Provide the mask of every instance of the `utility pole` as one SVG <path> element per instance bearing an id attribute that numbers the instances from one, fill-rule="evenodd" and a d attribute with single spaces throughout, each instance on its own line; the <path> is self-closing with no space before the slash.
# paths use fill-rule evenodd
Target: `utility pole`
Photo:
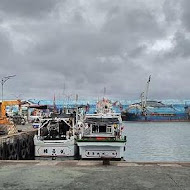
<path id="1" fill-rule="evenodd" d="M 17 75 L 11 75 L 9 76 L 4 77 L 1 79 L 2 91 L 2 103 L 3 101 L 3 94 L 4 96 L 3 91 L 4 85 L 6 81 L 16 76 Z"/>

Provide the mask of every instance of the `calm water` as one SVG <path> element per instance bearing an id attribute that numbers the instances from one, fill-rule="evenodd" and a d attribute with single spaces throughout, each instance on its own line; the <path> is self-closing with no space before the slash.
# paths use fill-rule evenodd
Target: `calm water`
<path id="1" fill-rule="evenodd" d="M 143 122 L 142 123 L 138 122 L 124 122 L 123 125 L 125 126 L 124 130 L 124 134 L 127 135 L 127 148 L 125 156 L 125 160 L 130 161 L 190 161 L 190 122 L 163 122 L 159 123 L 155 122 L 151 122 L 147 123 Z"/>

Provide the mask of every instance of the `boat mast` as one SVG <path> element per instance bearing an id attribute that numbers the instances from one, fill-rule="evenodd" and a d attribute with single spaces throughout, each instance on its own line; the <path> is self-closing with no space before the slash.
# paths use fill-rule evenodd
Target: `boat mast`
<path id="1" fill-rule="evenodd" d="M 145 101 L 143 107 L 144 108 L 146 108 L 147 101 L 148 97 L 149 83 L 150 83 L 151 76 L 150 74 L 148 81 L 147 82 L 145 94 Z"/>
<path id="2" fill-rule="evenodd" d="M 144 105 L 144 92 L 142 92 L 140 96 L 141 100 L 141 106 L 143 109 Z"/>
<path id="3" fill-rule="evenodd" d="M 79 110 L 78 103 L 78 94 L 76 94 L 76 112 L 75 119 L 73 117 L 73 137 L 75 134 L 75 129 L 77 129 L 78 121 L 78 113 L 79 115 L 78 110 L 79 112 L 78 108 Z M 74 119 L 75 121 L 76 119 L 75 123 L 76 122 L 74 125 Z"/>
<path id="4" fill-rule="evenodd" d="M 105 99 L 106 91 L 106 87 L 104 87 L 104 97 Z"/>
<path id="5" fill-rule="evenodd" d="M 54 92 L 53 105 L 53 113 L 55 114 L 57 112 L 56 103 L 55 97 L 55 93 Z"/>
<path id="6" fill-rule="evenodd" d="M 105 101 L 106 100 L 105 95 L 106 97 L 106 87 L 104 87 L 104 93 L 103 100 Z M 103 103 L 103 107 L 101 104 L 101 106 L 103 110 L 100 111 L 102 112 L 103 111 L 104 114 L 105 112 L 105 103 L 101 102 Z"/>
<path id="7" fill-rule="evenodd" d="M 63 113 L 66 113 L 66 95 L 65 90 L 66 86 L 65 88 L 65 84 L 64 82 L 63 91 Z"/>

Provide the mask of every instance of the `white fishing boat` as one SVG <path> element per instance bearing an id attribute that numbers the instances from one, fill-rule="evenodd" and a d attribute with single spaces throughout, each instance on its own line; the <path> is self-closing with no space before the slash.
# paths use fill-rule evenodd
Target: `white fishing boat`
<path id="1" fill-rule="evenodd" d="M 35 152 L 35 157 L 71 157 L 75 156 L 75 152 L 76 146 L 74 137 L 73 132 L 73 122 L 75 122 L 68 117 L 62 117 L 60 118 L 49 118 L 43 119 L 42 118 L 40 128 L 39 126 L 38 131 L 37 136 L 36 134 L 34 138 Z"/>
<path id="2" fill-rule="evenodd" d="M 81 133 L 79 135 L 79 139 L 77 140 L 77 144 L 79 147 L 79 155 L 80 155 L 82 159 L 102 159 L 106 158 L 119 160 L 123 158 L 125 149 L 126 141 L 126 137 L 122 137 L 122 121 L 120 113 L 114 113 L 112 110 L 112 106 L 111 102 L 107 99 L 103 99 L 103 100 L 98 102 L 97 105 L 97 112 L 94 114 L 86 114 L 83 122 L 80 123 L 79 130 L 77 130 Z"/>
<path id="3" fill-rule="evenodd" d="M 35 158 L 38 158 L 51 157 L 55 159 L 57 157 L 74 157 L 78 155 L 78 148 L 76 142 L 76 140 L 78 132 L 77 123 L 84 118 L 83 117 L 86 107 L 85 105 L 79 105 L 81 106 L 77 106 L 70 108 L 64 108 L 63 113 L 61 114 L 53 114 L 52 113 L 51 118 L 48 118 L 40 119 L 40 126 L 39 124 L 37 135 L 34 136 L 35 156 Z"/>

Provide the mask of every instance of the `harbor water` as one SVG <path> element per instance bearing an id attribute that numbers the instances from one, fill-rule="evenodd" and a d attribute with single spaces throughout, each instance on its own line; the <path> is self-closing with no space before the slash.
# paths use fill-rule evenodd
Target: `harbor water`
<path id="1" fill-rule="evenodd" d="M 127 161 L 164 161 L 162 162 L 169 161 L 182 161 L 180 162 L 190 161 L 190 122 L 123 122 L 124 128 L 123 134 L 127 136 L 127 146 L 124 158 Z"/>

